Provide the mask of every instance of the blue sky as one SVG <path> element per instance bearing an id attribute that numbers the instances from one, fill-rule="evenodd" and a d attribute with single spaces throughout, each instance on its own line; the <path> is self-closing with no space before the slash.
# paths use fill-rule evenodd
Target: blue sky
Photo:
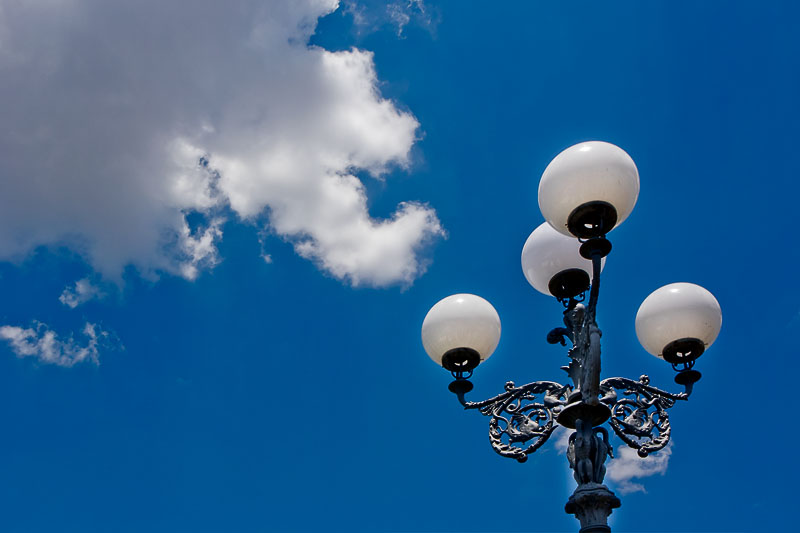
<path id="1" fill-rule="evenodd" d="M 690 401 L 670 410 L 674 443 L 648 476 L 610 483 L 624 503 L 610 518 L 614 531 L 773 531 L 790 529 L 790 487 L 799 464 L 788 446 L 799 437 L 791 421 L 791 374 L 796 373 L 800 319 L 794 277 L 800 256 L 794 236 L 800 81 L 796 6 L 790 2 L 342 2 L 137 3 L 124 7 L 86 0 L 40 4 L 0 1 L 0 372 L 0 479 L 0 525 L 10 531 L 576 531 L 577 522 L 562 509 L 575 485 L 554 439 L 522 465 L 491 452 L 486 418 L 462 410 L 447 389 L 448 373 L 435 367 L 422 349 L 418 330 L 429 307 L 450 293 L 473 292 L 494 303 L 504 328 L 496 354 L 475 372 L 473 401 L 496 395 L 507 381 L 564 380 L 565 349 L 545 343 L 546 332 L 560 324 L 561 305 L 531 289 L 520 270 L 519 253 L 529 233 L 543 221 L 535 198 L 541 172 L 559 151 L 582 140 L 605 140 L 626 149 L 638 166 L 642 189 L 632 216 L 609 236 L 615 247 L 605 266 L 598 321 L 603 331 L 603 376 L 650 377 L 654 385 L 675 390 L 672 369 L 640 348 L 632 326 L 638 305 L 653 290 L 673 281 L 694 281 L 713 292 L 723 308 L 723 332 L 696 367 L 704 374 Z"/>

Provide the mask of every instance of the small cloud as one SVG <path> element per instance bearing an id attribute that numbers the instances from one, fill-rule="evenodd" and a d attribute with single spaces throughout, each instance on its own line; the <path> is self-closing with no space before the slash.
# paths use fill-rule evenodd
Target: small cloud
<path id="1" fill-rule="evenodd" d="M 179 235 L 179 244 L 182 257 L 179 268 L 180 275 L 190 281 L 195 280 L 201 271 L 206 269 L 210 270 L 220 262 L 217 244 L 223 237 L 221 227 L 225 221 L 222 217 L 211 220 L 208 226 L 192 232 L 185 219 Z"/>
<path id="2" fill-rule="evenodd" d="M 263 228 L 258 232 L 258 240 L 260 247 L 260 256 L 266 264 L 273 264 L 273 258 L 271 254 L 267 252 L 267 240 L 270 235 L 270 232 Z"/>
<path id="3" fill-rule="evenodd" d="M 387 6 L 387 13 L 391 21 L 396 28 L 398 38 L 402 36 L 405 28 L 412 20 L 417 24 L 430 30 L 434 27 L 434 20 L 426 6 L 423 0 L 406 0 L 393 2 Z"/>
<path id="4" fill-rule="evenodd" d="M 569 438 L 573 431 L 572 430 L 560 425 L 558 425 L 554 431 L 553 436 L 555 439 L 554 447 L 555 446 L 559 455 L 565 455 L 569 444 Z"/>
<path id="5" fill-rule="evenodd" d="M 402 36 L 402 33 L 406 25 L 410 22 L 411 16 L 408 10 L 412 2 L 410 2 L 406 5 L 398 2 L 387 5 L 387 12 L 391 21 L 397 27 L 397 36 Z"/>
<path id="6" fill-rule="evenodd" d="M 665 475 L 671 454 L 672 441 L 663 450 L 643 458 L 639 457 L 636 450 L 626 446 L 617 446 L 616 451 L 617 457 L 607 462 L 607 479 L 612 482 L 620 493 L 625 494 L 636 492 L 646 492 L 645 486 L 632 480 L 658 475 Z"/>
<path id="7" fill-rule="evenodd" d="M 353 18 L 353 23 L 359 30 L 365 27 L 369 24 L 365 6 L 359 4 L 354 0 L 345 0 L 343 11 L 345 13 L 349 13 Z"/>
<path id="8" fill-rule="evenodd" d="M 622 494 L 637 492 L 646 492 L 644 485 L 633 481 L 658 474 L 665 475 L 671 453 L 672 442 L 670 441 L 664 449 L 645 458 L 639 457 L 636 450 L 625 445 L 615 446 L 615 458 L 606 461 L 606 481 Z M 573 431 L 562 426 L 558 426 L 553 434 L 554 443 L 559 455 L 565 455 L 569 444 L 569 438 Z"/>
<path id="9" fill-rule="evenodd" d="M 403 38 L 406 27 L 412 24 L 434 33 L 439 20 L 436 10 L 425 4 L 424 0 L 397 0 L 387 3 L 382 2 L 372 3 L 355 0 L 345 0 L 343 11 L 353 16 L 353 22 L 357 35 L 361 36 L 378 31 L 387 26 L 393 27 L 398 38 Z"/>
<path id="10" fill-rule="evenodd" d="M 97 285 L 93 284 L 89 278 L 84 278 L 75 282 L 74 286 L 65 288 L 59 297 L 59 301 L 63 304 L 73 309 L 82 304 L 93 299 L 103 297 L 104 294 Z"/>
<path id="11" fill-rule="evenodd" d="M 41 362 L 66 367 L 71 367 L 79 363 L 87 361 L 99 364 L 99 354 L 98 347 L 106 342 L 111 338 L 109 333 L 98 328 L 96 324 L 87 322 L 81 332 L 83 336 L 87 338 L 86 344 L 77 343 L 71 334 L 66 340 L 59 339 L 57 334 L 46 325 L 35 320 L 31 328 L 26 328 L 7 325 L 0 327 L 0 339 L 6 340 L 15 354 L 19 357 L 34 357 Z"/>

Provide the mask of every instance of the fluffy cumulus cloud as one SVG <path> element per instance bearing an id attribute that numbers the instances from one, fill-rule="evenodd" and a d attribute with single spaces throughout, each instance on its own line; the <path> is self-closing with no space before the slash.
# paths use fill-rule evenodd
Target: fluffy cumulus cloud
<path id="1" fill-rule="evenodd" d="M 191 279 L 220 261 L 217 248 L 229 217 L 255 224 L 268 220 L 267 230 L 293 243 L 297 252 L 332 275 L 354 285 L 377 286 L 409 283 L 425 270 L 419 251 L 444 232 L 432 208 L 414 201 L 401 203 L 389 219 L 374 219 L 368 211 L 365 187 L 355 174 L 361 170 L 377 178 L 394 168 L 406 168 L 419 125 L 414 116 L 380 95 L 372 53 L 357 49 L 333 52 L 307 44 L 319 18 L 338 8 L 337 0 L 288 0 L 224 2 L 144 0 L 124 3 L 95 0 L 0 0 L 0 251 L 0 260 L 18 260 L 40 245 L 69 245 L 106 278 L 117 278 L 129 264 L 144 274 L 167 272 Z M 63 296 L 65 305 L 79 304 L 82 297 L 78 286 Z"/>
<path id="2" fill-rule="evenodd" d="M 98 346 L 109 338 L 109 333 L 101 330 L 95 325 L 87 322 L 82 330 L 82 334 L 86 339 L 85 344 L 81 344 L 71 337 L 64 340 L 59 339 L 58 335 L 44 324 L 35 322 L 31 328 L 24 328 L 8 325 L 0 327 L 0 339 L 6 340 L 11 348 L 18 357 L 33 357 L 44 363 L 53 364 L 65 367 L 69 367 L 82 362 L 92 362 L 97 364 L 99 360 Z"/>

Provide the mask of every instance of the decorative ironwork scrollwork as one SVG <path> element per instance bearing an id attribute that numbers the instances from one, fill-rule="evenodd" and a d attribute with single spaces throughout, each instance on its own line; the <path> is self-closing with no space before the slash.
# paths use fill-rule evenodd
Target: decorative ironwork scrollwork
<path id="1" fill-rule="evenodd" d="M 600 384 L 601 401 L 611 408 L 612 413 L 609 423 L 616 434 L 630 447 L 636 449 L 639 456 L 644 457 L 665 447 L 670 439 L 671 429 L 667 409 L 672 408 L 677 400 L 688 400 L 689 392 L 673 394 L 651 386 L 648 375 L 642 375 L 638 381 L 617 377 L 605 379 Z M 624 397 L 618 398 L 618 390 Z"/>
<path id="2" fill-rule="evenodd" d="M 491 417 L 489 432 L 490 442 L 495 452 L 502 456 L 512 458 L 525 463 L 528 454 L 533 453 L 547 441 L 556 426 L 555 417 L 565 404 L 573 387 L 547 381 L 534 382 L 518 387 L 510 380 L 505 386 L 505 392 L 492 398 L 478 402 L 466 402 L 461 395 L 460 400 L 465 409 L 478 409 L 483 415 Z M 523 445 L 532 440 L 534 441 L 526 447 Z"/>

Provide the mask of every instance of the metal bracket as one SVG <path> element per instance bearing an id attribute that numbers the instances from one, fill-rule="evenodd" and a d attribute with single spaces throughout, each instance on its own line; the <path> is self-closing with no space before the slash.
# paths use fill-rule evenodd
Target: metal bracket
<path id="1" fill-rule="evenodd" d="M 687 386 L 687 392 L 674 394 L 651 386 L 648 375 L 642 375 L 638 381 L 619 377 L 605 379 L 600 383 L 601 401 L 610 407 L 612 412 L 609 423 L 616 434 L 630 447 L 636 449 L 640 457 L 644 457 L 665 447 L 670 439 L 671 429 L 667 409 L 672 408 L 677 400 L 688 400 L 692 387 Z M 619 398 L 618 391 L 624 396 Z"/>
<path id="2" fill-rule="evenodd" d="M 490 443 L 495 452 L 502 456 L 512 458 L 525 463 L 529 454 L 534 452 L 545 443 L 556 427 L 556 416 L 567 403 L 568 396 L 573 391 L 571 386 L 548 381 L 539 381 L 516 387 L 513 381 L 508 381 L 505 386 L 505 392 L 492 398 L 479 402 L 469 402 L 464 400 L 463 394 L 457 395 L 465 409 L 477 409 L 484 415 L 490 417 L 489 431 Z M 535 441 L 526 447 L 522 445 L 531 440 Z"/>

